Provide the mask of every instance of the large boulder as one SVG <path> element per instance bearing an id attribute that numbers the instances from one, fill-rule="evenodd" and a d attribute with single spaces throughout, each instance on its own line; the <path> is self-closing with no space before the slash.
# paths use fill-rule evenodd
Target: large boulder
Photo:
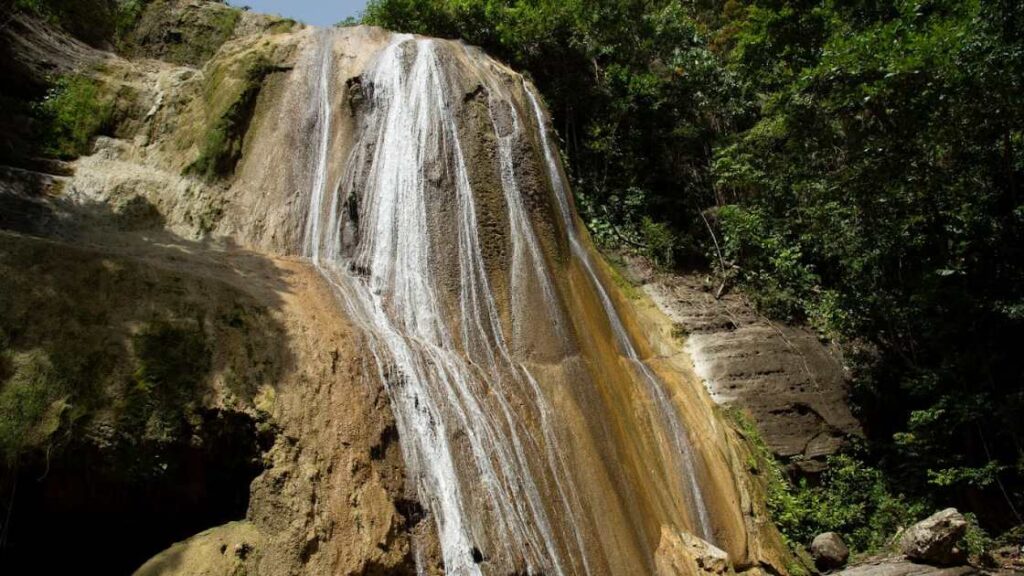
<path id="1" fill-rule="evenodd" d="M 840 535 L 834 532 L 825 532 L 815 537 L 812 542 L 810 548 L 810 552 L 818 569 L 823 571 L 832 570 L 841 567 L 846 564 L 850 554 L 849 550 L 840 536 Z"/>
<path id="2" fill-rule="evenodd" d="M 903 533 L 900 539 L 900 551 L 912 561 L 943 566 L 959 564 L 965 562 L 966 554 L 957 545 L 966 533 L 968 521 L 954 508 L 947 508 L 912 526 Z"/>
<path id="3" fill-rule="evenodd" d="M 229 574 L 244 574 L 254 572 L 265 537 L 248 521 L 239 521 L 212 528 L 176 544 L 153 557 L 135 572 L 133 576 L 217 576 Z"/>
<path id="4" fill-rule="evenodd" d="M 659 546 L 656 552 L 656 576 L 726 576 L 733 573 L 728 554 L 722 550 L 698 537 L 663 526 Z"/>

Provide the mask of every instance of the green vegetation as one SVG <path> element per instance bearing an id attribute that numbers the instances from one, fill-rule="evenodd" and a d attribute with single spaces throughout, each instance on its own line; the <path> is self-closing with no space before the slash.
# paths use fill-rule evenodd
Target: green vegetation
<path id="1" fill-rule="evenodd" d="M 1012 32 L 1024 22 L 1024 6 L 995 2 L 897 2 L 876 4 L 840 3 L 804 10 L 786 10 L 788 4 L 756 3 L 736 25 L 727 64 L 759 98 L 750 127 L 721 142 L 715 157 L 716 187 L 727 203 L 718 210 L 726 258 L 739 265 L 739 278 L 774 316 L 807 321 L 851 345 L 857 369 L 856 400 L 872 442 L 872 456 L 893 480 L 919 496 L 975 510 L 984 524 L 1000 527 L 1019 522 L 1024 498 L 1024 441 L 1019 423 L 1024 413 L 1024 364 L 1018 354 L 1024 322 L 1024 205 L 1018 191 L 1024 138 L 1024 43 Z"/>
<path id="2" fill-rule="evenodd" d="M 852 453 L 840 454 L 829 458 L 827 472 L 812 485 L 805 477 L 793 484 L 780 464 L 776 461 L 752 422 L 739 410 L 729 410 L 728 414 L 754 451 L 753 460 L 747 464 L 753 474 L 764 477 L 768 510 L 789 545 L 794 548 L 809 543 L 816 535 L 826 531 L 840 532 L 854 554 L 871 554 L 885 549 L 895 535 L 903 528 L 927 515 L 930 511 L 922 502 L 912 500 L 897 492 L 881 471 L 866 464 Z M 972 543 L 979 555 L 985 544 L 978 531 L 971 531 Z"/>
<path id="3" fill-rule="evenodd" d="M 117 6 L 117 10 L 115 14 L 115 34 L 118 44 L 122 44 L 124 40 L 137 24 L 141 17 L 145 8 L 152 0 L 119 0 Z"/>
<path id="4" fill-rule="evenodd" d="M 96 80 L 80 75 L 69 75 L 58 79 L 37 108 L 36 115 L 41 121 L 40 145 L 44 153 L 62 158 L 73 158 L 89 152 L 89 146 L 93 137 L 109 128 L 115 104 L 102 93 L 102 87 Z"/>
<path id="5" fill-rule="evenodd" d="M 242 86 L 235 99 L 207 130 L 204 135 L 199 158 L 186 168 L 186 173 L 197 175 L 209 181 L 231 176 L 242 154 L 244 138 L 254 115 L 256 104 L 266 76 L 278 69 L 262 56 L 257 56 L 248 63 L 242 79 Z M 215 90 L 222 89 L 221 82 L 214 81 L 211 86 Z"/>
<path id="6" fill-rule="evenodd" d="M 771 317 L 806 322 L 845 345 L 854 370 L 855 406 L 869 436 L 861 460 L 839 459 L 820 487 L 795 487 L 776 509 L 792 538 L 804 539 L 812 529 L 840 529 L 861 549 L 877 546 L 898 515 L 912 513 L 918 504 L 951 505 L 976 513 L 982 526 L 998 531 L 1023 521 L 1024 507 L 1024 362 L 1019 353 L 1024 336 L 1024 154 L 1024 4 L 1005 0 L 698 0 L 569 0 L 372 0 L 364 21 L 403 31 L 463 38 L 531 74 L 548 103 L 584 218 L 598 242 L 646 253 L 664 264 L 713 266 L 730 283 L 744 287 Z M 905 497 L 884 497 L 886 486 L 899 486 Z M 807 510 L 828 503 L 828 515 Z"/>
<path id="7" fill-rule="evenodd" d="M 843 534 L 849 546 L 856 552 L 873 552 L 883 549 L 900 530 L 931 512 L 923 503 L 909 500 L 902 494 L 894 493 L 890 483 L 880 471 L 849 455 L 838 455 L 829 458 L 827 470 L 817 485 L 810 485 L 806 479 L 801 479 L 796 486 L 783 482 L 777 483 L 769 501 L 770 510 L 780 529 L 794 543 L 807 543 L 823 531 L 835 531 Z"/>

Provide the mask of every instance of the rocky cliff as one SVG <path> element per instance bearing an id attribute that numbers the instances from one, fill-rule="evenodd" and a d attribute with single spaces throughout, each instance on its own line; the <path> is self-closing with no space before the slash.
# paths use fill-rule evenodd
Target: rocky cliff
<path id="1" fill-rule="evenodd" d="M 672 333 L 683 345 L 696 371 L 716 404 L 745 412 L 754 422 L 772 454 L 798 474 L 814 474 L 824 470 L 826 457 L 838 452 L 852 440 L 862 435 L 859 424 L 849 410 L 847 378 L 841 355 L 835 346 L 825 343 L 809 328 L 775 323 L 758 313 L 741 293 L 718 294 L 720 285 L 712 285 L 710 279 L 699 274 L 681 275 L 655 270 L 641 258 L 622 256 L 624 273 L 673 324 Z"/>

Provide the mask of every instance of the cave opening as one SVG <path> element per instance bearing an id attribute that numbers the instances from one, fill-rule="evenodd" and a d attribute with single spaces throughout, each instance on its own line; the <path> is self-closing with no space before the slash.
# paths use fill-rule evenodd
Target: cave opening
<path id="1" fill-rule="evenodd" d="M 94 438 L 71 441 L 56 454 L 36 453 L 22 459 L 16 467 L 0 464 L 0 574 L 94 573 L 115 575 L 131 573 L 159 551 L 206 529 L 245 517 L 249 502 L 250 484 L 263 469 L 261 454 L 273 441 L 258 434 L 256 423 L 249 415 L 237 412 L 204 410 L 191 436 L 171 443 L 105 443 Z"/>

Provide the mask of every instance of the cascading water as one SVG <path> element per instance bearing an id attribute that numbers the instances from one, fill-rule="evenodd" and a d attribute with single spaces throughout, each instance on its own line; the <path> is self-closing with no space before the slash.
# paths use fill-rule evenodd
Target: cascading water
<path id="1" fill-rule="evenodd" d="M 507 573 L 516 570 L 532 574 L 602 574 L 614 571 L 603 547 L 615 544 L 602 524 L 602 505 L 579 487 L 588 474 L 570 455 L 579 441 L 560 420 L 561 412 L 589 369 L 576 342 L 579 324 L 572 321 L 552 253 L 566 243 L 600 302 L 618 350 L 646 391 L 645 418 L 665 436 L 659 459 L 675 464 L 689 508 L 690 529 L 711 541 L 712 525 L 700 488 L 688 436 L 667 392 L 637 351 L 578 234 L 556 156 L 547 139 L 543 111 L 531 88 L 518 76 L 490 62 L 469 67 L 483 93 L 481 121 L 466 129 L 473 94 L 458 90 L 468 74 L 460 64 L 477 56 L 458 44 L 397 35 L 362 74 L 359 82 L 363 95 L 356 134 L 335 186 L 331 186 L 333 51 L 333 32 L 322 32 L 311 73 L 315 86 L 309 114 L 315 134 L 304 251 L 335 289 L 349 317 L 362 328 L 379 377 L 389 395 L 411 484 L 435 522 L 445 570 L 451 574 Z M 543 157 L 528 160 L 544 167 L 565 237 L 544 242 L 533 224 L 545 203 L 526 199 L 518 157 L 531 149 L 537 132 Z M 604 489 L 624 493 L 621 516 L 637 517 L 623 474 L 611 469 Z M 486 142 L 467 152 L 465 129 L 485 130 Z M 499 260 L 506 246 L 483 237 L 481 231 L 497 229 L 507 241 L 508 265 Z M 495 157 L 488 170 L 472 171 L 469 163 L 491 158 L 479 151 L 493 149 Z M 519 115 L 524 91 L 536 126 Z M 486 175 L 493 174 L 499 196 L 486 196 Z M 481 205 L 500 206 L 497 217 Z"/>
<path id="2" fill-rule="evenodd" d="M 641 361 L 610 298 L 594 271 L 589 254 L 579 243 L 569 206 L 566 189 L 557 160 L 548 142 L 546 126 L 543 113 L 536 96 L 531 88 L 526 89 L 541 135 L 541 143 L 552 187 L 555 193 L 574 256 L 580 261 L 586 270 L 594 288 L 598 293 L 620 348 L 640 373 L 650 392 L 655 399 L 660 410 L 659 416 L 666 424 L 671 432 L 670 439 L 681 460 L 682 472 L 687 481 L 693 505 L 697 512 L 701 537 L 714 543 L 710 518 L 692 461 L 692 445 L 675 409 L 665 391 L 648 366 Z"/>

